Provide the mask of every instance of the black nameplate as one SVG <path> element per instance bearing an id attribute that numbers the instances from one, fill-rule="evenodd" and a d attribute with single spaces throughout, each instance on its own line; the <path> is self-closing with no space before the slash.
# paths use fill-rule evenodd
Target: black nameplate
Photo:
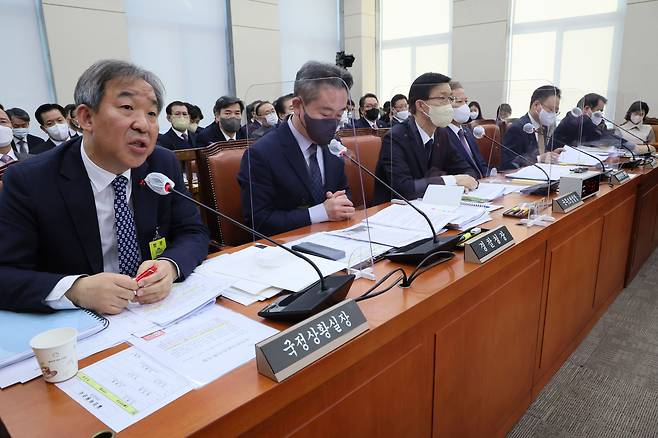
<path id="1" fill-rule="evenodd" d="M 473 263 L 483 263 L 511 246 L 515 244 L 513 237 L 505 225 L 503 225 L 482 234 L 466 242 L 465 247 L 465 261 Z"/>
<path id="2" fill-rule="evenodd" d="M 584 204 L 580 196 L 577 192 L 572 192 L 558 197 L 553 200 L 552 207 L 552 212 L 562 213 L 566 213 Z"/>
<path id="3" fill-rule="evenodd" d="M 622 170 L 615 172 L 611 175 L 610 180 L 611 184 L 615 185 L 624 183 L 625 182 L 630 179 L 630 177 L 626 171 Z"/>
<path id="4" fill-rule="evenodd" d="M 285 379 L 367 330 L 369 323 L 354 300 L 346 300 L 259 343 L 255 345 L 258 372 L 278 382 Z"/>

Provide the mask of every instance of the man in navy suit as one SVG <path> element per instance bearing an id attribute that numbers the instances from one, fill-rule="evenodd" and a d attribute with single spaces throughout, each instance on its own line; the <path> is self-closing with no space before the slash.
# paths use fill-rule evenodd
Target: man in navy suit
<path id="1" fill-rule="evenodd" d="M 348 71 L 334 65 L 310 61 L 303 65 L 297 73 L 294 86 L 293 115 L 266 134 L 245 151 L 238 176 L 241 192 L 243 213 L 248 224 L 264 234 L 273 235 L 319 222 L 349 219 L 355 212 L 349 194 L 343 161 L 329 152 L 327 145 L 334 137 L 342 114 L 346 108 L 348 89 L 344 86 L 352 87 L 352 76 Z"/>
<path id="2" fill-rule="evenodd" d="M 579 100 L 577 104 L 578 108 L 582 109 L 582 115 L 578 117 L 574 116 L 569 110 L 557 127 L 554 134 L 555 140 L 561 144 L 575 145 L 581 142 L 587 142 L 600 140 L 604 135 L 603 128 L 605 125 L 601 123 L 602 126 L 598 126 L 593 123 L 591 117 L 594 112 L 603 111 L 608 99 L 596 93 L 588 93 Z"/>
<path id="3" fill-rule="evenodd" d="M 44 141 L 41 137 L 35 136 L 28 133 L 29 131 L 30 117 L 27 112 L 20 108 L 12 108 L 5 111 L 10 118 L 13 131 L 13 139 L 11 145 L 15 153 L 24 156 L 37 154 L 43 151 L 40 148 Z"/>
<path id="4" fill-rule="evenodd" d="M 74 90 L 83 136 L 66 142 L 53 150 L 10 168 L 3 178 L 4 188 L 0 195 L 0 276 L 0 308 L 15 311 L 38 311 L 82 307 L 102 313 L 118 313 L 132 301 L 149 304 L 167 297 L 173 281 L 185 279 L 207 254 L 208 235 L 195 205 L 178 196 L 160 196 L 140 183 L 149 172 L 159 172 L 169 175 L 179 189 L 185 191 L 178 162 L 172 152 L 155 145 L 158 131 L 157 117 L 162 106 L 163 88 L 158 78 L 150 72 L 123 61 L 98 61 L 83 73 Z M 134 279 L 148 268 L 156 271 L 138 282 Z"/>
<path id="5" fill-rule="evenodd" d="M 196 141 L 200 147 L 204 147 L 216 142 L 223 141 L 239 140 L 246 138 L 245 133 L 245 128 L 241 126 L 241 120 L 244 109 L 244 105 L 242 101 L 235 97 L 223 96 L 216 100 L 213 110 L 215 117 L 215 121 L 201 131 L 198 135 Z"/>
<path id="6" fill-rule="evenodd" d="M 457 80 L 450 83 L 452 95 L 455 99 L 452 105 L 454 110 L 454 118 L 448 127 L 439 129 L 438 134 L 439 145 L 438 150 L 440 166 L 444 171 L 451 175 L 462 174 L 470 175 L 476 179 L 487 177 L 487 165 L 480 153 L 476 140 L 468 126 L 464 124 L 470 121 L 470 111 L 468 103 L 468 98 L 462 85 Z"/>
<path id="7" fill-rule="evenodd" d="M 554 141 L 552 132 L 555 128 L 556 117 L 559 112 L 561 93 L 560 89 L 551 85 L 546 85 L 538 88 L 532 94 L 528 113 L 508 127 L 501 143 L 514 152 L 504 149 L 502 151 L 501 168 L 502 170 L 524 167 L 536 162 L 538 156 L 541 163 L 557 163 L 560 151 L 559 142 Z M 532 124 L 534 132 L 526 133 L 523 128 L 527 124 Z"/>
<path id="8" fill-rule="evenodd" d="M 475 189 L 479 183 L 470 175 L 448 175 L 443 166 L 437 139 L 437 128 L 448 126 L 453 118 L 454 111 L 451 104 L 453 100 L 449 84 L 450 78 L 438 73 L 425 73 L 415 79 L 410 88 L 408 96 L 411 115 L 401 123 L 394 125 L 382 140 L 379 160 L 376 167 L 376 174 L 407 199 L 421 198 L 429 184 L 461 185 L 468 189 Z M 374 203 L 378 204 L 390 201 L 394 194 L 382 184 L 376 182 L 375 189 Z"/>
<path id="9" fill-rule="evenodd" d="M 377 95 L 371 93 L 367 93 L 361 97 L 359 101 L 359 111 L 362 117 L 356 121 L 354 125 L 355 129 L 364 128 L 378 129 L 387 127 L 385 122 L 380 119 L 380 113 Z"/>
<path id="10" fill-rule="evenodd" d="M 159 134 L 157 144 L 170 150 L 187 149 L 196 147 L 195 134 L 188 131 L 190 123 L 190 117 L 187 106 L 184 102 L 178 101 L 173 101 L 167 105 L 166 109 L 167 119 L 171 124 L 171 128 L 164 134 Z"/>

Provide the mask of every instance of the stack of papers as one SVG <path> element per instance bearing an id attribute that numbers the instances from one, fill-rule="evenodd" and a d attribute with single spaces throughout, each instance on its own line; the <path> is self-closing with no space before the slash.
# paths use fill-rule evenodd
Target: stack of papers
<path id="1" fill-rule="evenodd" d="M 391 246 L 362 240 L 357 240 L 338 235 L 325 232 L 313 234 L 292 242 L 285 244 L 289 247 L 306 242 L 312 243 L 344 251 L 345 257 L 336 261 L 344 264 L 345 268 L 350 268 L 360 264 L 368 260 L 373 259 L 391 249 Z"/>
<path id="2" fill-rule="evenodd" d="M 379 225 L 364 221 L 364 222 L 344 229 L 332 231 L 327 234 L 329 234 L 343 238 L 365 243 L 371 242 L 385 246 L 398 248 L 425 238 L 430 237 L 431 233 L 426 223 L 427 231 L 417 231 L 402 229 L 394 227 Z M 442 232 L 437 229 L 437 233 Z"/>
<path id="3" fill-rule="evenodd" d="M 468 229 L 481 224 L 487 222 L 491 219 L 487 208 L 472 206 L 468 206 L 462 205 L 455 211 L 456 215 L 450 222 L 447 227 L 462 230 Z"/>
<path id="4" fill-rule="evenodd" d="M 403 205 L 393 204 L 378 212 L 374 215 L 368 218 L 369 223 L 372 224 L 420 232 L 424 233 L 423 237 L 431 237 L 432 234 L 426 219 L 409 205 Z M 438 206 L 418 201 L 412 201 L 413 204 L 427 215 L 437 233 L 447 225 L 455 215 L 453 212 L 446 212 Z"/>
<path id="5" fill-rule="evenodd" d="M 478 188 L 462 195 L 462 199 L 467 201 L 484 202 L 494 201 L 493 200 L 504 195 L 506 190 L 506 186 L 501 184 L 489 183 L 481 182 L 478 187 Z"/>
<path id="6" fill-rule="evenodd" d="M 261 245 L 253 245 L 243 250 L 210 259 L 197 269 L 199 273 L 210 276 L 219 274 L 223 276 L 232 277 L 257 283 L 266 287 L 271 287 L 293 291 L 299 291 L 320 280 L 317 273 L 307 262 L 280 248 Z M 305 255 L 317 265 L 324 277 L 345 269 L 345 264 L 310 255 Z"/>
<path id="7" fill-rule="evenodd" d="M 217 275 L 205 275 L 194 271 L 184 282 L 174 284 L 169 294 L 165 299 L 155 303 L 143 305 L 135 302 L 129 303 L 128 310 L 160 326 L 165 327 L 185 317 L 210 303 L 214 302 L 218 296 L 235 281 L 232 277 Z"/>
<path id="8" fill-rule="evenodd" d="M 546 175 L 541 170 L 534 166 L 529 166 L 522 168 L 515 172 L 505 175 L 509 178 L 512 178 L 534 180 L 545 182 L 546 180 Z M 549 176 L 551 181 L 558 181 L 563 176 L 569 175 L 571 172 L 571 166 L 565 166 L 541 163 L 536 164 L 545 171 Z"/>
<path id="9" fill-rule="evenodd" d="M 600 162 L 593 157 L 579 151 L 579 150 L 569 146 L 564 146 L 562 152 L 559 157 L 559 163 L 563 164 L 567 164 L 589 166 L 600 166 Z M 597 156 L 601 161 L 605 161 L 608 157 L 609 154 L 605 152 L 596 152 L 594 153 L 587 151 L 589 154 Z"/>

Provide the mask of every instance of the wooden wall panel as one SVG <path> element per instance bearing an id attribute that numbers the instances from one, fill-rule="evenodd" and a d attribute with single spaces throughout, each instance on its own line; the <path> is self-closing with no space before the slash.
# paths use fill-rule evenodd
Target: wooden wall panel
<path id="1" fill-rule="evenodd" d="M 436 342 L 436 358 L 434 436 L 443 437 L 477 437 L 490 436 L 504 425 L 507 419 L 520 403 L 529 404 L 533 374 L 542 286 L 543 264 L 543 246 L 530 257 L 518 261 L 518 271 L 505 270 L 485 286 L 491 290 L 482 300 L 438 332 Z"/>

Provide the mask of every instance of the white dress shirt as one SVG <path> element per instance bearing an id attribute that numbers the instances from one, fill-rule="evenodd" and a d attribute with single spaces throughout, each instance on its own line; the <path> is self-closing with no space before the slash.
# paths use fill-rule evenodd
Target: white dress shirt
<path id="1" fill-rule="evenodd" d="M 313 142 L 298 131 L 292 122 L 292 117 L 290 117 L 287 122 L 290 129 L 303 155 L 308 169 L 310 165 L 310 153 L 309 149 Z M 329 220 L 326 210 L 323 203 L 320 203 L 308 209 L 310 219 L 311 223 L 317 223 L 324 222 Z M 322 179 L 323 185 L 325 181 L 324 159 L 323 157 L 322 148 L 318 145 L 316 149 L 316 156 Z"/>
<path id="2" fill-rule="evenodd" d="M 0 156 L 4 155 L 8 155 L 10 157 L 14 160 L 18 160 L 18 158 L 13 148 L 9 147 L 9 148 L 8 152 L 4 153 L 0 153 Z M 0 164 L 4 164 L 5 163 L 0 163 Z M 27 145 L 27 142 L 26 143 Z"/>
<path id="3" fill-rule="evenodd" d="M 29 149 L 28 138 L 27 133 L 23 139 L 14 136 L 13 140 L 19 153 L 25 152 L 25 153 L 29 154 L 30 150 Z M 20 141 L 24 143 L 21 145 Z"/>
<path id="4" fill-rule="evenodd" d="M 226 141 L 232 140 L 236 140 L 237 132 L 232 135 L 232 136 L 230 135 L 220 127 L 220 130 L 226 139 Z M 176 131 L 175 128 L 174 131 Z"/>
<path id="5" fill-rule="evenodd" d="M 172 126 L 172 129 L 173 131 L 180 139 L 185 140 L 183 137 L 183 132 L 181 132 L 176 129 Z M 224 134 L 226 135 L 225 132 Z"/>
<path id="6" fill-rule="evenodd" d="M 431 136 L 427 133 L 424 130 L 418 123 L 416 120 L 415 122 L 418 130 L 421 137 L 421 140 L 424 146 L 429 140 L 433 140 L 434 131 Z M 455 176 L 449 175 L 443 175 L 441 177 L 445 185 L 449 186 L 453 186 L 457 185 Z"/>
<path id="7" fill-rule="evenodd" d="M 111 183 L 118 176 L 103 169 L 91 161 L 82 144 L 81 147 L 81 155 L 84 167 L 89 178 L 94 198 L 97 215 L 103 260 L 103 272 L 119 272 L 119 265 L 114 212 L 114 190 Z M 54 309 L 67 309 L 76 307 L 64 294 L 70 289 L 73 284 L 81 275 L 70 275 L 61 279 L 46 298 L 45 303 Z M 126 189 L 126 198 L 132 211 L 131 198 L 131 169 L 121 174 L 129 180 Z"/>

